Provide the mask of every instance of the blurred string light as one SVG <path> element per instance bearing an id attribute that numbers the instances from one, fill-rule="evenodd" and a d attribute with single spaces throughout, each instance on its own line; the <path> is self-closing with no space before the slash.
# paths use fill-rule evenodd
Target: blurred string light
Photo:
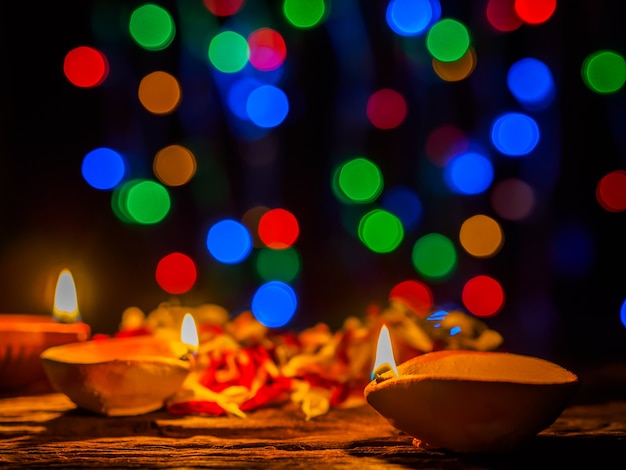
<path id="1" fill-rule="evenodd" d="M 471 255 L 478 258 L 485 258 L 492 257 L 498 253 L 503 245 L 504 239 L 502 230 L 499 224 L 495 219 L 483 214 L 477 214 L 466 219 L 462 224 L 460 229 L 459 238 L 462 247 Z"/>
<path id="2" fill-rule="evenodd" d="M 394 251 L 404 239 L 404 231 L 402 223 L 398 217 L 388 211 L 381 209 L 375 209 L 362 216 L 358 228 L 358 236 L 365 246 L 374 252 L 379 253 L 388 253 Z"/>
<path id="3" fill-rule="evenodd" d="M 402 302 L 419 315 L 423 316 L 427 314 L 433 306 L 434 302 L 434 297 L 431 288 L 423 282 L 411 279 L 400 282 L 392 287 L 389 294 L 389 300 L 397 300 Z"/>
<path id="4" fill-rule="evenodd" d="M 435 73 L 444 81 L 453 82 L 459 81 L 464 79 L 471 75 L 477 64 L 477 56 L 474 48 L 470 46 L 464 54 L 459 59 L 452 61 L 442 61 L 436 58 L 432 58 L 432 66 Z"/>
<path id="5" fill-rule="evenodd" d="M 258 225 L 258 233 L 261 240 L 267 247 L 280 250 L 290 247 L 295 243 L 299 235 L 299 225 L 296 217 L 288 210 L 280 208 L 276 208 L 267 211 L 260 217 Z"/>
<path id="6" fill-rule="evenodd" d="M 379 129 L 392 129 L 400 126 L 405 119 L 407 114 L 407 106 L 406 101 L 402 94 L 392 89 L 382 89 L 373 93 L 367 101 L 366 114 L 372 125 Z"/>
<path id="7" fill-rule="evenodd" d="M 294 246 L 282 249 L 262 248 L 256 253 L 256 271 L 262 280 L 266 281 L 277 280 L 286 283 L 292 283 L 297 279 L 301 271 L 301 258 L 298 251 Z"/>
<path id="8" fill-rule="evenodd" d="M 479 317 L 490 317 L 497 314 L 504 305 L 505 297 L 503 288 L 498 281 L 491 277 L 486 275 L 478 275 L 468 280 L 463 287 L 462 292 L 462 301 L 466 309 L 473 314 Z"/>
<path id="9" fill-rule="evenodd" d="M 262 324 L 269 328 L 278 328 L 287 324 L 293 317 L 297 308 L 298 303 L 296 294 L 291 286 L 281 281 L 273 280 L 261 285 L 254 293 L 251 305 L 251 310 L 256 319 Z"/>
<path id="10" fill-rule="evenodd" d="M 172 42 L 175 36 L 176 32 L 175 24 L 169 12 L 163 7 L 151 3 L 147 3 L 134 10 L 131 14 L 129 22 L 129 31 L 131 36 L 139 46 L 147 50 L 156 51 L 162 50 L 168 47 Z"/>
<path id="11" fill-rule="evenodd" d="M 508 112 L 501 115 L 494 120 L 491 130 L 491 140 L 494 146 L 503 154 L 510 157 L 517 157 L 524 156 L 532 152 L 538 143 L 540 138 L 540 133 L 538 125 L 533 118 L 525 114 L 517 112 Z"/>
<path id="12" fill-rule="evenodd" d="M 169 194 L 166 188 L 158 182 L 142 179 L 135 179 L 126 181 L 115 188 L 112 199 L 112 208 L 117 217 L 122 221 L 128 223 L 135 223 L 145 225 L 151 225 L 161 222 L 167 215 L 171 207 L 171 202 Z"/>
<path id="13" fill-rule="evenodd" d="M 472 151 L 469 151 L 455 156 L 449 160 L 444 169 L 444 178 L 448 186 L 454 193 L 468 195 L 474 195 L 483 193 L 489 188 L 493 181 L 494 175 L 494 170 L 491 161 L 483 154 Z"/>
<path id="14" fill-rule="evenodd" d="M 553 77 L 550 69 L 545 63 L 535 58 L 528 57 L 519 60 L 512 64 L 507 75 L 507 85 L 510 91 L 519 103 L 525 108 L 531 110 L 539 110 L 544 109 L 553 102 L 555 94 L 555 87 Z"/>
<path id="15" fill-rule="evenodd" d="M 246 103 L 246 111 L 252 122 L 258 126 L 264 128 L 273 128 L 281 124 L 287 116 L 289 111 L 289 101 L 285 93 L 278 87 L 271 85 L 262 85 L 252 90 L 248 96 Z"/>
<path id="16" fill-rule="evenodd" d="M 458 255 L 453 242 L 446 236 L 440 233 L 433 232 L 422 236 L 414 243 L 411 256 L 413 264 L 418 273 L 429 280 L 440 281 L 448 279 L 454 272 L 457 266 Z"/>
<path id="17" fill-rule="evenodd" d="M 206 239 L 206 246 L 210 254 L 218 261 L 225 264 L 232 264 L 239 263 L 247 259 L 252 250 L 252 238 L 247 228 L 241 223 L 232 219 L 224 219 L 215 223 L 209 228 Z"/>
<path id="18" fill-rule="evenodd" d="M 197 279 L 197 270 L 194 261 L 188 256 L 179 252 L 175 252 L 167 255 L 160 259 L 157 265 L 155 273 L 155 277 L 158 284 L 165 292 L 176 295 L 188 292 L 194 285 Z"/>
<path id="19" fill-rule="evenodd" d="M 622 54 L 611 50 L 601 50 L 588 55 L 585 59 L 581 67 L 581 73 L 583 81 L 589 89 L 599 94 L 612 94 L 622 89 L 626 80 L 626 62 Z"/>
<path id="20" fill-rule="evenodd" d="M 491 205 L 496 214 L 500 217 L 507 220 L 518 221 L 525 219 L 532 213 L 535 205 L 535 193 L 532 187 L 528 183 L 516 178 L 507 178 L 499 181 L 492 187 L 490 198 Z"/>
<path id="21" fill-rule="evenodd" d="M 626 171 L 622 170 L 614 170 L 604 175 L 599 181 L 596 187 L 596 199 L 602 208 L 609 212 L 621 212 L 626 210 Z"/>
<path id="22" fill-rule="evenodd" d="M 626 299 L 623 300 L 620 310 L 620 320 L 622 324 L 622 326 L 626 327 Z"/>
<path id="23" fill-rule="evenodd" d="M 87 46 L 79 46 L 69 51 L 65 56 L 63 66 L 63 70 L 66 77 L 73 85 L 83 88 L 90 88 L 99 86 L 105 81 L 109 73 L 109 63 L 105 54 L 94 48 Z"/>
<path id="24" fill-rule="evenodd" d="M 405 232 L 416 228 L 422 220 L 423 210 L 423 206 L 421 200 L 413 189 L 406 186 L 399 185 L 390 188 L 382 194 L 380 204 L 383 209 L 395 215 L 401 222 Z"/>
<path id="25" fill-rule="evenodd" d="M 537 25 L 542 24 L 549 20 L 555 12 L 557 4 L 556 0 L 515 0 L 514 5 L 515 11 L 521 20 L 530 25 Z"/>
<path id="26" fill-rule="evenodd" d="M 250 54 L 250 50 L 247 39 L 237 32 L 231 30 L 227 30 L 219 33 L 212 38 L 209 44 L 208 55 L 211 64 L 219 71 L 225 73 L 233 73 L 241 71 L 248 62 Z"/>
<path id="27" fill-rule="evenodd" d="M 101 147 L 92 150 L 86 154 L 83 158 L 81 166 L 81 173 L 85 181 L 92 187 L 99 190 L 110 190 L 118 186 L 125 176 L 127 171 L 125 160 L 121 154 L 107 147 Z"/>
<path id="28" fill-rule="evenodd" d="M 436 59 L 442 62 L 451 62 L 461 59 L 466 53 L 470 46 L 470 36 L 467 27 L 461 22 L 452 18 L 443 18 L 432 25 L 427 34 L 426 39 L 426 46 L 430 54 Z"/>
<path id="29" fill-rule="evenodd" d="M 195 156 L 191 151 L 182 145 L 174 144 L 165 147 L 158 151 L 153 161 L 153 172 L 160 182 L 168 186 L 180 186 L 189 182 L 196 172 L 197 165 Z"/>
<path id="30" fill-rule="evenodd" d="M 252 66 L 261 71 L 270 71 L 275 70 L 283 64 L 286 58 L 287 50 L 285 41 L 282 35 L 274 29 L 267 27 L 262 27 L 250 33 L 247 39 L 249 50 L 249 61 Z"/>
<path id="31" fill-rule="evenodd" d="M 254 248 L 261 248 L 266 246 L 259 236 L 258 229 L 260 219 L 266 212 L 270 210 L 267 206 L 258 205 L 250 208 L 242 215 L 241 220 L 242 224 L 246 227 L 251 235 Z"/>
<path id="32" fill-rule="evenodd" d="M 177 79 L 172 75 L 163 71 L 156 71 L 148 74 L 141 79 L 138 90 L 138 96 L 139 100 L 146 110 L 154 114 L 163 115 L 173 112 L 179 105 L 181 98 L 181 90 Z"/>
<path id="33" fill-rule="evenodd" d="M 387 6 L 386 13 L 386 21 L 390 28 L 397 34 L 404 36 L 415 36 L 423 34 L 427 31 L 428 27 L 441 18 L 441 6 L 438 0 L 390 0 Z"/>
<path id="34" fill-rule="evenodd" d="M 326 0 L 283 0 L 283 12 L 286 19 L 290 24 L 297 28 L 304 29 L 316 27 L 324 21 L 327 11 Z"/>
<path id="35" fill-rule="evenodd" d="M 428 159 L 434 164 L 439 167 L 444 167 L 450 158 L 458 154 L 464 153 L 468 150 L 469 144 L 466 134 L 459 128 L 451 124 L 444 124 L 434 129 L 428 134 L 425 146 L 425 153 Z"/>
<path id="36" fill-rule="evenodd" d="M 515 10 L 515 0 L 488 0 L 485 12 L 489 24 L 496 30 L 503 33 L 515 31 L 517 29 L 524 23 Z"/>
<path id="37" fill-rule="evenodd" d="M 380 195 L 384 187 L 383 176 L 378 166 L 370 160 L 364 157 L 356 157 L 338 166 L 335 170 L 333 176 L 332 188 L 335 195 L 339 200 L 345 203 L 363 204 L 375 201 Z"/>
<path id="38" fill-rule="evenodd" d="M 244 0 L 203 0 L 204 6 L 212 13 L 216 16 L 221 17 L 231 16 L 240 11 L 244 4 Z"/>

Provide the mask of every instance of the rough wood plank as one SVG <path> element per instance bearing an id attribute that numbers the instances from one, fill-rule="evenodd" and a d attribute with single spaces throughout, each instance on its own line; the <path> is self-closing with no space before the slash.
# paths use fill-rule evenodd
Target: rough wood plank
<path id="1" fill-rule="evenodd" d="M 63 394 L 0 399 L 0 467 L 5 468 L 140 468 L 324 468 L 428 468 L 519 468 L 553 461 L 560 466 L 588 464 L 605 468 L 622 468 L 626 449 L 626 401 L 569 407 L 551 427 L 541 433 L 528 447 L 516 452 L 499 455 L 461 455 L 413 447 L 411 438 L 392 427 L 369 406 L 352 409 L 333 409 L 326 415 L 307 421 L 297 407 L 270 408 L 257 410 L 244 419 L 233 417 L 176 417 L 161 411 L 135 417 L 102 417 L 78 410 Z"/>

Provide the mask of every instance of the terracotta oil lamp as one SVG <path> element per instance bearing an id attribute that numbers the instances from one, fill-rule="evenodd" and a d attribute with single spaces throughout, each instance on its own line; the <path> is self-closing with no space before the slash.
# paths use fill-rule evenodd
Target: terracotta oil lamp
<path id="1" fill-rule="evenodd" d="M 464 453 L 500 452 L 514 449 L 526 444 L 558 418 L 577 389 L 580 382 L 575 374 L 558 365 L 543 359 L 511 353 L 462 350 L 449 350 L 425 353 L 396 366 L 388 330 L 384 325 L 379 338 L 373 380 L 365 387 L 364 394 L 367 402 L 395 427 L 413 437 L 415 445 Z"/>
<path id="2" fill-rule="evenodd" d="M 80 321 L 75 288 L 73 279 L 69 270 L 62 270 L 57 283 L 53 315 L 7 314 L 0 315 L 0 393 L 21 393 L 50 392 L 51 388 L 40 360 L 41 353 L 48 348 L 69 343 L 84 341 L 89 339 L 91 332 L 90 326 Z"/>

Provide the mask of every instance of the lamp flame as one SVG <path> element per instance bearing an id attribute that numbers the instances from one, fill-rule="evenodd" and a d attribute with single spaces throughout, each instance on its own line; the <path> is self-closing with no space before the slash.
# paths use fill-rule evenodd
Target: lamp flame
<path id="1" fill-rule="evenodd" d="M 372 378 L 378 377 L 384 373 L 390 370 L 397 376 L 399 375 L 394 358 L 392 346 L 389 331 L 385 324 L 383 325 L 380 331 L 377 345 L 377 349 L 374 368 L 372 374 Z"/>
<path id="2" fill-rule="evenodd" d="M 188 346 L 190 352 L 194 354 L 197 353 L 199 346 L 199 339 L 197 330 L 194 318 L 190 313 L 186 313 L 183 318 L 181 330 L 181 341 Z"/>
<path id="3" fill-rule="evenodd" d="M 59 321 L 63 323 L 73 323 L 81 319 L 77 301 L 77 295 L 74 280 L 72 274 L 67 268 L 61 271 L 58 279 L 55 292 L 53 312 L 54 317 Z"/>

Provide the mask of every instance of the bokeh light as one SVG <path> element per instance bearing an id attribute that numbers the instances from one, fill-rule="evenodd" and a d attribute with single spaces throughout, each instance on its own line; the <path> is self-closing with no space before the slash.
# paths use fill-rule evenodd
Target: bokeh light
<path id="1" fill-rule="evenodd" d="M 530 215 L 535 206 L 535 193 L 532 187 L 525 182 L 516 178 L 506 178 L 500 180 L 493 186 L 490 199 L 492 207 L 498 216 L 508 220 L 517 221 L 522 220 Z"/>
<path id="2" fill-rule="evenodd" d="M 268 248 L 263 248 L 258 251 L 256 259 L 256 270 L 261 279 L 265 281 L 278 280 L 286 283 L 290 283 L 296 280 L 300 273 L 301 269 L 301 257 L 297 250 L 293 247 L 289 247 L 284 249 L 279 250 Z"/>
<path id="3" fill-rule="evenodd" d="M 177 79 L 169 73 L 162 71 L 155 71 L 145 76 L 140 82 L 138 92 L 138 97 L 142 105 L 151 113 L 161 115 L 168 114 L 174 111 L 180 103 L 181 97 L 181 90 Z"/>
<path id="4" fill-rule="evenodd" d="M 434 299 L 432 291 L 428 285 L 422 282 L 415 280 L 407 280 L 399 283 L 392 287 L 388 299 L 402 302 L 418 315 L 424 317 L 432 308 L 434 303 Z"/>
<path id="5" fill-rule="evenodd" d="M 467 152 L 457 155 L 449 160 L 444 169 L 444 178 L 449 188 L 456 193 L 468 195 L 473 195 L 485 192 L 490 186 L 493 181 L 494 175 L 494 171 L 493 166 L 488 158 L 479 153 L 473 152 Z"/>
<path id="6" fill-rule="evenodd" d="M 246 103 L 246 111 L 251 121 L 261 128 L 272 128 L 281 124 L 287 116 L 289 111 L 289 102 L 285 93 L 279 88 L 272 85 L 262 85 L 250 91 Z"/>
<path id="7" fill-rule="evenodd" d="M 486 275 L 478 275 L 468 280 L 465 284 L 462 291 L 462 300 L 465 307 L 469 312 L 479 317 L 490 317 L 496 315 L 503 307 L 505 300 L 504 290 L 498 281 L 491 277 Z"/>
<path id="8" fill-rule="evenodd" d="M 540 139 L 540 133 L 539 128 L 534 119 L 525 114 L 514 112 L 501 114 L 493 123 L 490 136 L 493 144 L 502 154 L 512 157 L 517 157 L 526 155 L 533 151 Z"/>
<path id="9" fill-rule="evenodd" d="M 614 170 L 603 176 L 599 181 L 596 187 L 596 199 L 603 209 L 610 212 L 620 212 L 626 210 L 626 171 L 622 170 Z"/>
<path id="10" fill-rule="evenodd" d="M 95 87 L 100 85 L 107 79 L 109 72 L 109 63 L 105 54 L 94 48 L 86 46 L 79 46 L 69 51 L 64 58 L 63 70 L 66 77 L 72 84 L 78 87 L 87 88 Z"/>
<path id="11" fill-rule="evenodd" d="M 220 17 L 224 17 L 233 15 L 239 11 L 242 7 L 244 3 L 244 0 L 203 0 L 205 7 L 212 13 L 216 16 Z"/>
<path id="12" fill-rule="evenodd" d="M 581 67 L 581 72 L 583 81 L 590 90 L 599 94 L 612 94 L 622 89 L 626 80 L 626 62 L 623 55 L 611 50 L 601 50 L 588 55 L 585 59 Z"/>
<path id="13" fill-rule="evenodd" d="M 325 16 L 327 7 L 325 0 L 283 0 L 283 12 L 288 22 L 295 27 L 303 29 L 315 27 L 323 21 Z"/>
<path id="14" fill-rule="evenodd" d="M 459 236 L 459 240 L 463 248 L 471 255 L 480 258 L 485 258 L 494 256 L 499 252 L 504 242 L 504 238 L 502 230 L 499 224 L 495 219 L 483 214 L 478 214 L 466 219 L 461 226 Z"/>
<path id="15" fill-rule="evenodd" d="M 374 209 L 363 216 L 360 221 L 358 229 L 359 238 L 365 246 L 377 253 L 388 253 L 394 251 L 402 241 L 404 237 L 404 231 L 402 223 L 398 217 L 387 211 L 380 209 Z"/>
<path id="16" fill-rule="evenodd" d="M 431 162 L 439 167 L 444 167 L 450 158 L 455 155 L 468 151 L 469 142 L 464 132 L 456 126 L 451 124 L 444 124 L 434 129 L 428 134 L 425 149 L 426 155 Z"/>
<path id="17" fill-rule="evenodd" d="M 412 230 L 418 226 L 422 218 L 423 210 L 423 206 L 420 199 L 413 189 L 406 186 L 395 186 L 385 191 L 381 197 L 380 205 L 383 209 L 395 215 L 401 222 L 405 231 Z"/>
<path id="18" fill-rule="evenodd" d="M 165 292 L 172 294 L 182 294 L 188 292 L 194 285 L 197 279 L 197 270 L 194 261 L 188 256 L 179 252 L 175 252 L 167 255 L 160 259 L 157 265 L 155 273 L 155 277 L 158 284 Z"/>
<path id="19" fill-rule="evenodd" d="M 384 187 L 382 172 L 376 164 L 370 160 L 364 157 L 358 157 L 344 163 L 338 167 L 334 174 L 333 189 L 334 193 L 341 201 L 362 204 L 369 203 L 377 199 L 380 195 Z"/>
<path id="20" fill-rule="evenodd" d="M 251 252 L 252 248 L 252 238 L 247 228 L 241 223 L 232 219 L 224 219 L 215 223 L 209 228 L 206 240 L 206 246 L 210 254 L 218 261 L 225 264 L 232 264 L 239 263 L 247 259 Z"/>
<path id="21" fill-rule="evenodd" d="M 444 18 L 432 25 L 427 34 L 426 39 L 426 46 L 431 55 L 436 59 L 443 62 L 449 62 L 459 60 L 466 53 L 470 46 L 470 37 L 469 32 L 464 24 L 457 20 L 450 18 Z"/>
<path id="22" fill-rule="evenodd" d="M 502 32 L 509 32 L 514 31 L 520 27 L 523 23 L 515 10 L 515 0 L 488 0 L 486 8 L 486 16 L 489 23 L 495 30 Z"/>
<path id="23" fill-rule="evenodd" d="M 549 68 L 544 62 L 532 57 L 528 57 L 518 60 L 510 66 L 507 76 L 507 84 L 510 91 L 521 105 L 528 109 L 534 110 L 543 109 L 553 102 L 555 92 L 555 88 L 553 76 Z"/>
<path id="24" fill-rule="evenodd" d="M 156 177 L 164 184 L 168 186 L 180 186 L 188 183 L 196 172 L 197 164 L 194 154 L 188 149 L 181 145 L 175 144 L 163 148 L 158 151 L 153 161 L 153 171 Z"/>
<path id="25" fill-rule="evenodd" d="M 278 250 L 287 248 L 292 246 L 298 238 L 300 231 L 298 221 L 294 214 L 287 210 L 282 208 L 274 208 L 266 212 L 260 217 L 258 225 L 258 234 L 263 243 L 270 248 Z"/>
<path id="26" fill-rule="evenodd" d="M 249 58 L 250 64 L 257 69 L 263 71 L 271 71 L 276 69 L 284 63 L 287 52 L 286 44 L 282 35 L 277 31 L 271 28 L 265 27 L 256 30 L 248 35 L 248 44 L 250 53 Z"/>
<path id="27" fill-rule="evenodd" d="M 167 189 L 157 182 L 148 180 L 134 181 L 132 186 L 128 187 L 125 196 L 124 204 L 126 213 L 136 222 L 140 224 L 155 224 L 160 222 L 166 217 L 170 210 L 171 204 L 170 197 Z"/>
<path id="28" fill-rule="evenodd" d="M 225 73 L 233 73 L 238 72 L 243 69 L 248 62 L 250 54 L 250 50 L 247 39 L 235 31 L 227 30 L 219 33 L 211 39 L 208 50 L 208 56 L 211 64 L 219 71 Z"/>
<path id="29" fill-rule="evenodd" d="M 454 82 L 462 80 L 468 77 L 474 70 L 477 64 L 477 58 L 476 53 L 473 47 L 469 47 L 463 56 L 457 60 L 445 62 L 434 58 L 432 60 L 432 67 L 436 74 L 443 80 L 450 82 Z"/>
<path id="30" fill-rule="evenodd" d="M 147 50 L 157 51 L 167 48 L 172 42 L 175 36 L 176 32 L 175 24 L 169 12 L 163 7 L 150 3 L 146 3 L 133 11 L 130 17 L 129 24 L 129 30 L 131 37 L 135 40 L 138 45 Z"/>
<path id="31" fill-rule="evenodd" d="M 296 311 L 298 303 L 296 294 L 292 287 L 285 283 L 280 281 L 270 281 L 258 287 L 253 296 L 251 310 L 256 319 L 263 325 L 269 328 L 279 328 L 284 326 L 290 322 Z"/>
<path id="32" fill-rule="evenodd" d="M 390 0 L 387 6 L 386 13 L 386 20 L 389 27 L 397 34 L 403 36 L 416 36 L 425 33 L 429 26 L 434 22 L 439 20 L 441 15 L 441 8 L 439 0 Z"/>
<path id="33" fill-rule="evenodd" d="M 623 300 L 620 310 L 620 320 L 623 326 L 626 327 L 626 299 Z"/>
<path id="34" fill-rule="evenodd" d="M 449 238 L 439 233 L 432 232 L 421 237 L 414 243 L 411 256 L 413 265 L 418 273 L 430 280 L 444 280 L 450 277 L 453 273 L 457 265 L 457 253 L 453 243 Z"/>
<path id="35" fill-rule="evenodd" d="M 535 25 L 544 23 L 550 19 L 555 12 L 557 4 L 556 0 L 515 0 L 514 7 L 517 14 L 525 23 Z"/>
<path id="36" fill-rule="evenodd" d="M 405 120 L 407 113 L 407 106 L 406 101 L 402 95 L 396 91 L 391 89 L 382 89 L 373 93 L 368 100 L 366 110 L 366 114 L 372 125 L 379 129 L 392 129 L 397 127 Z"/>
<path id="37" fill-rule="evenodd" d="M 84 179 L 91 187 L 101 190 L 109 190 L 115 188 L 123 179 L 126 173 L 126 163 L 124 158 L 118 152 L 106 147 L 100 147 L 89 152 L 84 156 L 81 166 L 81 172 Z"/>

